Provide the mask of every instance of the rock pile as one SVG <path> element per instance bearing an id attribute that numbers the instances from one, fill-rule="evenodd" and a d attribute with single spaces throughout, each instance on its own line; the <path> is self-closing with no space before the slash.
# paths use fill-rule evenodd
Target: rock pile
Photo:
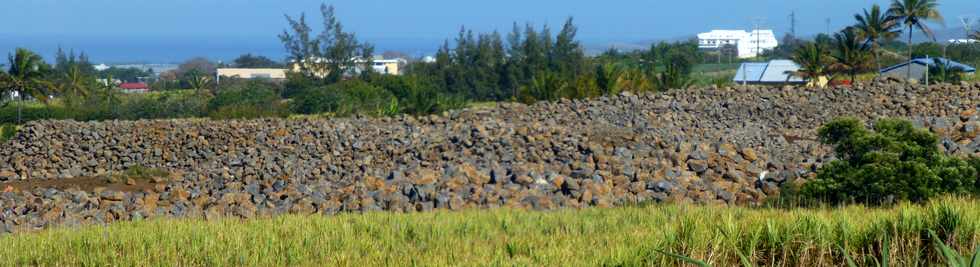
<path id="1" fill-rule="evenodd" d="M 980 84 L 942 85 L 928 89 L 901 84 L 882 84 L 830 89 L 749 87 L 710 88 L 642 95 L 627 94 L 584 101 L 568 100 L 533 105 L 501 104 L 497 108 L 449 112 L 442 116 L 313 120 L 288 120 L 274 119 L 239 121 L 182 120 L 111 122 L 46 121 L 27 124 L 14 139 L 0 147 L 0 182 L 69 181 L 83 177 L 101 177 L 133 169 L 161 169 L 170 174 L 150 181 L 126 181 L 131 187 L 110 186 L 93 188 L 9 187 L 0 196 L 0 232 L 60 225 L 72 225 L 165 216 L 173 217 L 266 216 L 283 213 L 328 213 L 382 210 L 410 212 L 444 209 L 507 207 L 546 209 L 565 207 L 608 206 L 650 201 L 689 201 L 701 203 L 755 204 L 776 193 L 782 183 L 805 180 L 822 163 L 832 158 L 829 148 L 815 142 L 815 128 L 837 116 L 853 116 L 865 119 L 884 117 L 907 117 L 944 136 L 943 147 L 951 153 L 974 154 L 980 145 L 977 105 L 980 101 Z"/>

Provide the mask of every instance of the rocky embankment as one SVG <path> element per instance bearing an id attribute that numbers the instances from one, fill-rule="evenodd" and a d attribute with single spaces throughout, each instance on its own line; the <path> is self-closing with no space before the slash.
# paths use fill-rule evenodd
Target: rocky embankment
<path id="1" fill-rule="evenodd" d="M 883 117 L 906 117 L 944 136 L 943 146 L 949 153 L 974 154 L 980 146 L 980 121 L 976 114 L 980 98 L 980 84 L 943 85 L 926 89 L 901 83 L 849 88 L 710 88 L 643 95 L 622 95 L 584 101 L 563 101 L 533 105 L 501 104 L 498 108 L 452 112 L 443 116 L 314 120 L 265 120 L 231 121 L 183 120 L 115 122 L 46 121 L 27 124 L 14 139 L 0 146 L 0 220 L 0 232 L 154 217 L 250 217 L 289 213 L 326 214 L 380 210 L 407 212 L 447 209 L 514 207 L 538 209 L 618 205 L 649 201 L 690 201 L 700 203 L 754 204 L 778 193 L 781 183 L 805 181 L 821 163 L 831 159 L 830 148 L 815 142 L 815 128 L 838 116 L 854 116 L 865 120 Z M 124 178 L 126 184 L 94 184 L 90 181 L 136 169 L 160 169 L 170 174 L 138 181 Z"/>

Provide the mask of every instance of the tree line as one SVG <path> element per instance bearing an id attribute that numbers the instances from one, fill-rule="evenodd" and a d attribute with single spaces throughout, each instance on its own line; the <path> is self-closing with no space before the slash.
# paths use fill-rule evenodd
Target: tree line
<path id="1" fill-rule="evenodd" d="M 695 68 L 716 61 L 715 57 L 699 49 L 696 41 L 651 44 L 649 48 L 625 51 L 611 49 L 594 56 L 586 55 L 573 18 L 568 18 L 554 34 L 549 26 L 514 23 L 509 33 L 477 33 L 462 26 L 453 40 L 446 40 L 438 49 L 433 62 L 413 61 L 404 66 L 403 76 L 382 75 L 373 71 L 374 46 L 345 29 L 331 5 L 321 5 L 322 31 L 314 32 L 305 15 L 286 16 L 287 28 L 278 36 L 288 55 L 284 63 L 248 53 L 228 64 L 215 63 L 205 58 L 192 58 L 175 69 L 156 74 L 151 70 L 116 68 L 95 71 L 86 54 L 60 51 L 51 66 L 29 49 L 16 49 L 0 72 L 0 121 L 18 123 L 35 119 L 74 119 L 78 120 L 175 118 L 188 117 L 239 118 L 270 116 L 311 115 L 343 116 L 356 115 L 379 116 L 399 114 L 426 115 L 465 107 L 472 102 L 515 101 L 527 103 L 612 95 L 627 91 L 640 93 L 685 88 L 696 85 L 731 83 L 731 75 L 705 76 Z M 782 45 L 764 55 L 770 58 L 791 58 L 802 66 L 795 75 L 810 79 L 828 78 L 856 80 L 858 75 L 879 69 L 883 64 L 895 60 L 895 54 L 882 51 L 905 47 L 909 56 L 936 51 L 938 44 L 930 43 L 901 45 L 896 39 L 902 31 L 919 30 L 932 38 L 932 31 L 925 22 L 941 20 L 936 0 L 895 0 L 887 10 L 875 5 L 855 15 L 855 24 L 831 35 L 820 35 L 811 41 L 785 37 Z M 214 78 L 218 67 L 265 68 L 286 68 L 290 70 L 285 81 L 223 79 L 220 85 Z M 116 82 L 146 81 L 155 93 L 143 95 L 121 95 Z M 980 53 L 974 46 L 945 46 L 949 54 L 980 59 Z M 953 70 L 936 68 L 936 81 L 956 81 L 960 76 Z M 14 104 L 13 95 L 35 104 Z M 717 60 L 721 60 L 726 51 L 720 51 Z"/>
<path id="2" fill-rule="evenodd" d="M 980 49 L 971 44 L 957 44 L 941 46 L 937 44 L 934 32 L 928 23 L 933 22 L 942 23 L 943 18 L 938 9 L 939 4 L 937 0 L 893 0 L 887 10 L 876 4 L 860 13 L 854 15 L 855 23 L 831 35 L 820 34 L 812 41 L 806 41 L 784 38 L 784 45 L 793 46 L 792 50 L 778 49 L 769 52 L 768 56 L 788 55 L 802 67 L 796 74 L 805 78 L 827 77 L 831 79 L 846 78 L 850 81 L 856 81 L 859 74 L 871 72 L 878 73 L 883 67 L 883 63 L 896 64 L 927 55 L 934 57 L 945 54 L 970 62 L 980 62 Z M 962 79 L 963 69 L 950 65 L 948 61 L 936 60 L 929 69 L 932 80 L 938 82 L 956 82 Z M 917 30 L 933 41 L 918 44 L 914 44 L 911 37 Z M 892 50 L 905 50 L 906 57 L 896 58 L 895 54 L 884 55 L 885 48 Z M 898 42 L 898 37 L 904 33 L 908 40 L 903 44 Z M 907 68 L 906 79 L 917 78 L 911 76 L 911 68 Z M 972 33 L 971 38 L 980 38 L 980 33 Z"/>

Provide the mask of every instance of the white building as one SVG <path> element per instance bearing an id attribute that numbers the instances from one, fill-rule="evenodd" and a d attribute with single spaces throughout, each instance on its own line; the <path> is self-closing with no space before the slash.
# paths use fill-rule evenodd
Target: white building
<path id="1" fill-rule="evenodd" d="M 751 33 L 743 30 L 712 30 L 712 31 L 698 34 L 699 48 L 704 49 L 719 49 L 727 45 L 733 45 L 738 49 L 738 58 L 750 58 L 759 56 L 764 51 L 772 49 L 778 46 L 778 42 L 772 30 L 753 30 Z"/>
<path id="2" fill-rule="evenodd" d="M 949 38 L 948 43 L 953 44 L 972 44 L 980 42 L 980 41 L 972 39 L 950 39 Z"/>

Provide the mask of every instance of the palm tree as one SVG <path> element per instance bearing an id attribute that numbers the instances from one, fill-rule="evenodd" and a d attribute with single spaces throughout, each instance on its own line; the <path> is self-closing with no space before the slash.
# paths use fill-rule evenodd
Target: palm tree
<path id="1" fill-rule="evenodd" d="M 912 57 L 912 35 L 913 27 L 917 28 L 928 37 L 935 40 L 934 32 L 923 22 L 928 21 L 943 22 L 943 18 L 938 9 L 938 0 L 893 0 L 890 8 L 887 13 L 896 20 L 901 21 L 904 26 L 908 28 L 908 50 L 909 60 L 911 63 Z M 907 68 L 907 79 L 911 79 L 911 68 Z"/>
<path id="2" fill-rule="evenodd" d="M 18 124 L 22 123 L 22 110 L 24 95 L 27 94 L 45 103 L 47 102 L 48 97 L 48 93 L 42 79 L 48 70 L 48 66 L 39 55 L 29 50 L 22 48 L 18 48 L 14 55 L 9 55 L 8 59 L 10 66 L 8 71 L 7 80 L 8 87 L 18 94 L 20 104 L 18 106 Z"/>
<path id="3" fill-rule="evenodd" d="M 865 45 L 869 47 L 876 65 L 876 73 L 880 74 L 881 66 L 879 60 L 878 49 L 882 40 L 890 40 L 896 38 L 901 31 L 898 27 L 897 21 L 892 17 L 882 11 L 879 5 L 874 4 L 870 10 L 864 9 L 863 14 L 855 14 L 855 19 L 858 21 L 854 27 L 865 41 Z"/>
<path id="4" fill-rule="evenodd" d="M 827 56 L 826 48 L 822 45 L 815 43 L 808 43 L 799 47 L 794 51 L 793 60 L 800 65 L 800 69 L 796 71 L 791 72 L 792 75 L 806 79 L 811 81 L 811 83 L 822 85 L 819 80 L 828 74 L 828 66 L 830 66 L 832 62 L 831 57 Z"/>
<path id="5" fill-rule="evenodd" d="M 832 56 L 835 62 L 829 66 L 829 70 L 836 72 L 848 74 L 852 82 L 855 80 L 857 72 L 867 67 L 867 60 L 868 54 L 865 47 L 857 36 L 855 28 L 849 26 L 840 32 L 834 34 L 834 40 L 833 44 L 836 50 Z"/>

